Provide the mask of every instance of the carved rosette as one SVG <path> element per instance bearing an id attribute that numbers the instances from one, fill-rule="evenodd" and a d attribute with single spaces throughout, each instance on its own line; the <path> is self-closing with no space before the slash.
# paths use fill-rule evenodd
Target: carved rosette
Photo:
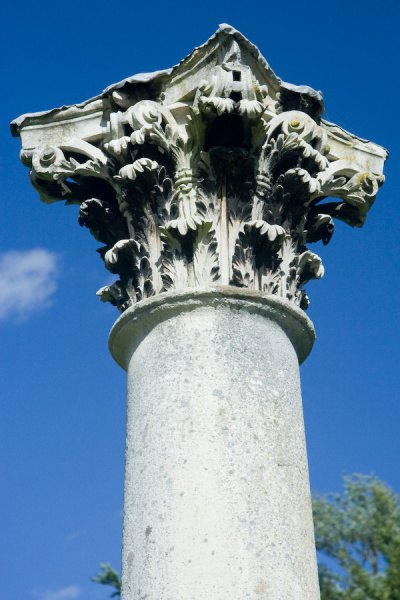
<path id="1" fill-rule="evenodd" d="M 136 302 L 162 292 L 200 286 L 234 285 L 278 295 L 306 310 L 309 302 L 303 287 L 309 280 L 321 278 L 324 272 L 320 257 L 309 249 L 310 244 L 320 241 L 327 245 L 334 233 L 334 217 L 354 226 L 361 227 L 383 181 L 382 168 L 387 153 L 377 145 L 361 140 L 320 118 L 322 102 L 314 91 L 282 84 L 273 74 L 262 78 L 249 57 L 249 42 L 245 48 L 241 36 L 220 29 L 230 43 L 214 45 L 217 51 L 203 46 L 175 68 L 182 79 L 186 66 L 195 82 L 185 97 L 176 100 L 169 88 L 177 89 L 173 74 L 164 76 L 158 85 L 127 86 L 102 95 L 102 125 L 95 135 L 63 136 L 61 143 L 45 143 L 23 148 L 21 159 L 31 170 L 31 181 L 43 201 L 48 203 L 62 199 L 80 206 L 79 223 L 87 227 L 102 246 L 98 251 L 108 270 L 119 277 L 116 282 L 97 291 L 101 300 L 110 302 L 122 312 Z M 208 60 L 195 81 L 193 64 L 200 49 Z"/>

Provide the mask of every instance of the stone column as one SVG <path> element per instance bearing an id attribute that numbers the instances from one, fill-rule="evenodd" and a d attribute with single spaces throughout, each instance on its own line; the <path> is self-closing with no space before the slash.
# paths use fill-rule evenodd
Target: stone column
<path id="1" fill-rule="evenodd" d="M 276 76 L 257 48 L 231 26 L 221 25 L 215 34 L 172 69 L 129 77 L 82 104 L 19 117 L 12 124 L 12 134 L 22 139 L 21 161 L 30 168 L 30 180 L 44 203 L 59 201 L 80 205 L 79 220 L 102 245 L 97 251 L 116 280 L 97 291 L 102 301 L 112 303 L 122 314 L 111 332 L 110 345 L 114 358 L 128 371 L 128 419 L 123 561 L 123 600 L 238 600 L 261 597 L 267 600 L 315 600 L 318 595 L 298 368 L 312 347 L 313 329 L 304 312 L 310 303 L 303 286 L 325 274 L 320 257 L 308 248 L 316 242 L 329 243 L 334 231 L 334 218 L 361 228 L 384 179 L 382 173 L 387 151 L 322 119 L 324 104 L 321 94 L 306 86 L 289 85 Z"/>
<path id="2" fill-rule="evenodd" d="M 319 593 L 298 365 L 310 352 L 314 339 L 313 326 L 303 311 L 276 297 L 237 288 L 222 287 L 162 295 L 144 301 L 127 310 L 114 325 L 110 337 L 110 350 L 116 360 L 128 372 L 128 389 L 124 521 L 122 559 L 122 600 L 137 598 L 187 600 L 257 598 L 318 600 Z"/>

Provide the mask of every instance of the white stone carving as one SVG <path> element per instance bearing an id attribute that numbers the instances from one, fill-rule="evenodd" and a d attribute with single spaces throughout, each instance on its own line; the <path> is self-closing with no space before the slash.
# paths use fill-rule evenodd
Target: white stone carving
<path id="1" fill-rule="evenodd" d="M 322 277 L 324 270 L 319 257 L 308 249 L 308 244 L 322 240 L 327 245 L 333 233 L 333 217 L 360 228 L 383 180 L 382 169 L 388 153 L 378 145 L 362 140 L 321 118 L 324 108 L 321 95 L 308 87 L 286 84 L 276 77 L 257 49 L 237 31 L 226 25 L 173 69 L 130 78 L 106 89 L 101 95 L 79 105 L 21 117 L 12 123 L 13 134 L 22 137 L 22 162 L 31 168 L 31 180 L 42 201 L 49 203 L 60 200 L 81 205 L 79 223 L 86 226 L 103 246 L 99 251 L 108 269 L 120 278 L 97 292 L 102 301 L 110 301 L 122 311 L 138 301 L 162 292 L 209 285 L 234 285 L 278 295 L 305 309 L 309 303 L 303 287 L 309 280 Z M 338 198 L 326 203 L 326 197 Z"/>
<path id="2" fill-rule="evenodd" d="M 298 363 L 303 361 L 311 350 L 315 337 L 313 326 L 303 311 L 281 298 L 242 288 L 217 286 L 155 296 L 132 306 L 119 317 L 110 333 L 109 346 L 114 359 L 127 371 L 128 380 L 121 600 L 145 598 L 149 600 L 320 600 L 314 539 Z"/>

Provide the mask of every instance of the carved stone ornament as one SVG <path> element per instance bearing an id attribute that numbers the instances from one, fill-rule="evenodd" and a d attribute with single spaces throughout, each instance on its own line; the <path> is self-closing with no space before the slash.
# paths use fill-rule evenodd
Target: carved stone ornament
<path id="1" fill-rule="evenodd" d="M 320 94 L 308 87 L 284 83 L 275 75 L 256 47 L 232 27 L 223 24 L 208 41 L 171 69 L 133 76 L 106 89 L 102 94 L 81 104 L 18 117 L 11 125 L 13 135 L 22 138 L 21 162 L 30 168 L 31 181 L 43 202 L 50 203 L 60 200 L 80 205 L 79 224 L 86 226 L 103 246 L 98 250 L 108 270 L 118 276 L 116 282 L 97 291 L 102 301 L 109 301 L 122 312 L 137 301 L 163 292 L 203 286 L 230 285 L 249 288 L 278 295 L 306 310 L 309 303 L 303 287 L 309 280 L 321 278 L 324 272 L 320 257 L 307 248 L 309 244 L 320 240 L 327 245 L 334 231 L 333 218 L 361 228 L 383 180 L 382 169 L 388 153 L 382 147 L 353 135 L 321 118 L 325 108 Z"/>

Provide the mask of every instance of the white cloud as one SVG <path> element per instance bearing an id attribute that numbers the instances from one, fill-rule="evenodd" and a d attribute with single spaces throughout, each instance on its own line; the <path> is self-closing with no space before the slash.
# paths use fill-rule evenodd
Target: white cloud
<path id="1" fill-rule="evenodd" d="M 71 541 L 80 537 L 81 537 L 82 533 L 82 531 L 76 531 L 71 533 L 66 537 L 67 542 L 68 541 Z"/>
<path id="2" fill-rule="evenodd" d="M 10 251 L 0 254 L 0 319 L 5 319 L 14 316 L 24 319 L 30 316 L 32 312 L 48 307 L 51 303 L 50 298 L 56 290 L 58 273 L 57 265 L 58 259 L 57 255 L 45 249 L 34 249 L 27 251 Z"/>
<path id="3" fill-rule="evenodd" d="M 78 598 L 81 594 L 81 588 L 76 585 L 72 585 L 67 587 L 61 588 L 57 590 L 34 590 L 33 594 L 41 600 L 69 600 Z"/>

